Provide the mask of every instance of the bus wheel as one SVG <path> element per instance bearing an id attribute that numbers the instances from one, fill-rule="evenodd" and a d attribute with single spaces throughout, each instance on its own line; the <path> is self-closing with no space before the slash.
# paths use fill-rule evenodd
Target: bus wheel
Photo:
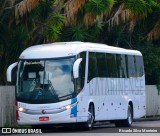
<path id="1" fill-rule="evenodd" d="M 128 110 L 127 119 L 122 121 L 123 126 L 126 127 L 131 127 L 133 120 L 133 110 L 131 106 L 132 105 L 128 105 Z"/>
<path id="2" fill-rule="evenodd" d="M 128 107 L 127 119 L 123 120 L 119 120 L 115 121 L 116 128 L 117 127 L 131 127 L 133 120 L 133 110 L 131 106 L 129 104 Z"/>
<path id="3" fill-rule="evenodd" d="M 94 118 L 94 106 L 92 104 L 89 106 L 88 113 L 89 117 L 88 115 L 88 121 L 84 124 L 85 130 L 91 130 L 93 128 Z"/>

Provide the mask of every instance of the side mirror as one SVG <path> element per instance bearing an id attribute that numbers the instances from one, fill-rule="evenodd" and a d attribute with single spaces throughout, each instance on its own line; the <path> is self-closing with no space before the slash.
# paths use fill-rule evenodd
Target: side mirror
<path id="1" fill-rule="evenodd" d="M 77 59 L 74 63 L 73 68 L 73 74 L 74 78 L 78 78 L 79 76 L 79 66 L 82 60 L 82 58 Z"/>
<path id="2" fill-rule="evenodd" d="M 16 62 L 12 64 L 7 68 L 7 80 L 8 82 L 12 82 L 12 70 L 17 66 L 18 62 Z"/>

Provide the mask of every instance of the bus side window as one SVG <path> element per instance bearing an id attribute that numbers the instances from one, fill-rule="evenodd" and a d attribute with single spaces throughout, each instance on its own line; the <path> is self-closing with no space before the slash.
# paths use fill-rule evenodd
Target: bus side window
<path id="1" fill-rule="evenodd" d="M 141 56 L 135 56 L 136 62 L 137 73 L 137 77 L 142 77 L 144 74 L 144 70 L 143 61 L 143 57 Z"/>
<path id="2" fill-rule="evenodd" d="M 107 66 L 108 72 L 108 76 L 114 78 L 118 77 L 117 69 L 116 60 L 116 55 L 114 54 L 108 54 L 107 52 L 106 56 Z"/>
<path id="3" fill-rule="evenodd" d="M 95 57 L 96 53 L 92 52 L 89 52 L 89 60 L 88 73 L 88 82 L 93 79 L 93 78 L 98 77 L 97 64 L 96 59 L 96 55 Z"/>
<path id="4" fill-rule="evenodd" d="M 125 59 L 125 55 L 123 55 L 117 54 L 116 57 L 117 64 L 118 78 L 127 78 L 126 65 Z"/>
<path id="5" fill-rule="evenodd" d="M 108 74 L 106 60 L 106 54 L 104 53 L 96 53 L 97 64 L 99 77 L 107 77 Z"/>
<path id="6" fill-rule="evenodd" d="M 136 71 L 135 60 L 133 55 L 129 55 L 127 56 L 128 58 L 128 66 L 127 64 L 128 73 L 129 77 L 136 77 Z"/>

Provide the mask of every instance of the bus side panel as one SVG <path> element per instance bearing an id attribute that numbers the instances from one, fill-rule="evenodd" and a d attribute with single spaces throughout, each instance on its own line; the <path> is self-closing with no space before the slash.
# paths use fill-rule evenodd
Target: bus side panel
<path id="1" fill-rule="evenodd" d="M 111 120 L 126 119 L 127 117 L 127 113 L 129 101 L 131 101 L 133 104 L 134 118 L 138 118 L 144 116 L 145 114 L 145 108 L 144 110 L 145 104 L 145 100 L 144 81 L 144 77 L 137 79 L 129 79 L 103 78 L 95 78 L 88 83 L 85 87 L 85 88 L 79 95 L 79 106 L 78 113 L 79 117 L 82 116 L 88 116 L 87 113 L 89 105 L 91 101 L 94 103 L 95 113 L 95 121 L 106 120 Z M 77 117 L 77 121 L 81 121 L 78 119 Z"/>

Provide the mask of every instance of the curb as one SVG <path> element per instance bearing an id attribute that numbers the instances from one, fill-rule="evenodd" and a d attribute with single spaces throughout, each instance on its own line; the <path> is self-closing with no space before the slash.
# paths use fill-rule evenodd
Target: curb
<path id="1" fill-rule="evenodd" d="M 134 122 L 143 121 L 160 121 L 160 118 L 142 118 L 138 119 L 134 119 Z"/>

